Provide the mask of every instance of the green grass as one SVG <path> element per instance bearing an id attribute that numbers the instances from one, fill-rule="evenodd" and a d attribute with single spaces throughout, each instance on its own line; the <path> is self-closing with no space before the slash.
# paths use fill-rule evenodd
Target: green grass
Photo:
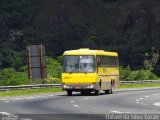
<path id="1" fill-rule="evenodd" d="M 31 95 L 38 94 L 51 93 L 62 92 L 62 88 L 43 88 L 41 89 L 32 89 L 18 90 L 14 90 L 0 91 L 0 97 L 11 96 L 16 96 Z"/>
<path id="2" fill-rule="evenodd" d="M 146 84 L 148 83 L 144 84 L 122 84 L 118 86 L 118 89 L 133 88 L 147 88 L 154 87 L 152 88 L 156 87 L 160 87 L 160 83 L 154 83 Z"/>

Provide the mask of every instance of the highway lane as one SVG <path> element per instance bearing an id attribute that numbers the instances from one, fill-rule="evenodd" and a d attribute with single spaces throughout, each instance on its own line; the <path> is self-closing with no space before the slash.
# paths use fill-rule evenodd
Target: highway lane
<path id="1" fill-rule="evenodd" d="M 67 96 L 66 93 L 47 94 L 28 96 L 16 97 L 0 98 L 0 113 L 24 114 L 43 114 L 45 117 L 50 115 L 57 114 L 65 114 L 63 118 L 67 118 L 66 117 L 65 115 L 69 115 L 68 117 L 72 117 L 78 119 L 83 117 L 83 119 L 87 117 L 80 114 L 92 114 L 93 119 L 94 118 L 98 117 L 102 118 L 106 118 L 104 116 L 105 114 L 120 113 L 127 113 L 125 114 L 135 113 L 139 114 L 140 113 L 160 113 L 160 89 L 156 88 L 158 89 L 146 89 L 124 90 L 116 90 L 114 94 L 110 94 L 106 95 L 102 92 L 100 96 L 94 96 L 94 94 L 87 96 L 81 96 L 80 93 L 74 93 L 73 96 Z M 77 113 L 81 116 L 77 117 Z M 72 116 L 71 116 L 68 114 L 72 114 Z M 43 118 L 42 116 L 39 118 Z M 76 116 L 73 116 L 75 114 Z"/>

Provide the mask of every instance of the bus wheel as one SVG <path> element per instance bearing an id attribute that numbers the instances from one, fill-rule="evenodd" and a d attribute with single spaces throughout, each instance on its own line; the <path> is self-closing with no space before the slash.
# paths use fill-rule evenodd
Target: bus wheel
<path id="1" fill-rule="evenodd" d="M 105 94 L 113 94 L 113 88 L 112 86 L 109 90 L 105 90 Z"/>
<path id="2" fill-rule="evenodd" d="M 86 92 L 88 96 L 89 95 L 91 94 L 91 91 L 88 91 Z"/>
<path id="3" fill-rule="evenodd" d="M 67 91 L 67 95 L 70 96 L 72 96 L 72 91 Z"/>
<path id="4" fill-rule="evenodd" d="M 110 94 L 110 90 L 105 90 L 105 94 Z"/>
<path id="5" fill-rule="evenodd" d="M 98 95 L 96 96 L 100 95 L 100 90 L 95 90 L 95 95 Z"/>
<path id="6" fill-rule="evenodd" d="M 85 91 L 81 91 L 81 95 L 83 96 L 87 93 Z"/>
<path id="7" fill-rule="evenodd" d="M 113 91 L 113 87 L 111 87 L 110 91 L 109 89 L 110 93 L 111 94 L 115 93 Z"/>
<path id="8" fill-rule="evenodd" d="M 115 85 L 115 80 L 111 80 L 111 87 L 109 91 L 110 91 L 110 94 L 113 94 L 113 89 Z"/>

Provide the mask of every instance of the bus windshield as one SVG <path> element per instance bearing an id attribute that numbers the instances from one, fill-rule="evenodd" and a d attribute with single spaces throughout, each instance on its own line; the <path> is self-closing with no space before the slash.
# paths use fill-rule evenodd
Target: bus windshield
<path id="1" fill-rule="evenodd" d="M 95 72 L 95 57 L 93 56 L 89 56 L 85 55 L 83 56 L 64 56 L 63 63 L 63 72 L 72 73 L 84 73 L 82 72 L 86 73 L 90 73 Z"/>

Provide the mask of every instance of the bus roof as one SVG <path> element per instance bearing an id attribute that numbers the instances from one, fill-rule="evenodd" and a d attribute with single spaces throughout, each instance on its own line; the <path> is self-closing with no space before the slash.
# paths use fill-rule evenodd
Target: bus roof
<path id="1" fill-rule="evenodd" d="M 116 52 L 109 52 L 102 50 L 91 50 L 88 48 L 79 48 L 81 49 L 73 50 L 69 50 L 64 52 L 63 55 L 103 55 L 114 56 L 118 56 L 118 53 Z"/>

